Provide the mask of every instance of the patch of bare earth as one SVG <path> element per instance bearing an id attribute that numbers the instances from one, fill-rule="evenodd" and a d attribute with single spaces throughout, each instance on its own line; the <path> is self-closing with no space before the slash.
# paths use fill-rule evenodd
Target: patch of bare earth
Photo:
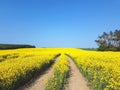
<path id="1" fill-rule="evenodd" d="M 47 81 L 51 76 L 53 72 L 53 64 L 52 67 L 51 67 L 41 75 L 33 82 L 31 82 L 27 84 L 22 87 L 21 87 L 17 90 L 45 90 L 46 85 Z M 55 61 L 55 63 L 58 61 L 59 57 L 57 57 Z"/>
<path id="2" fill-rule="evenodd" d="M 87 81 L 82 75 L 79 70 L 70 57 L 68 57 L 69 62 L 70 66 L 70 75 L 67 82 L 68 82 L 65 87 L 65 90 L 91 90 L 88 86 Z"/>

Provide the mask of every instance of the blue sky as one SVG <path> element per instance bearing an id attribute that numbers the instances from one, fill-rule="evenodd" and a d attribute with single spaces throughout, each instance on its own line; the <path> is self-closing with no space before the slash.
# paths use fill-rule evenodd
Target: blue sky
<path id="1" fill-rule="evenodd" d="M 15 43 L 22 44 L 32 44 L 37 46 L 38 47 L 77 47 L 86 48 L 97 47 L 96 43 L 93 41 L 97 39 L 98 35 L 102 34 L 103 31 L 108 32 L 111 30 L 120 29 L 120 0 L 0 0 L 0 43 L 8 43 L 17 44 Z"/>

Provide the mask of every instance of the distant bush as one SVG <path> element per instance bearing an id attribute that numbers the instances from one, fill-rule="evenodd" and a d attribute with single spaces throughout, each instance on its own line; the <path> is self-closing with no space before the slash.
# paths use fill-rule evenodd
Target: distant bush
<path id="1" fill-rule="evenodd" d="M 0 49 L 3 50 L 8 49 L 12 49 L 25 48 L 35 48 L 35 46 L 34 45 L 30 45 L 20 44 L 0 44 Z"/>

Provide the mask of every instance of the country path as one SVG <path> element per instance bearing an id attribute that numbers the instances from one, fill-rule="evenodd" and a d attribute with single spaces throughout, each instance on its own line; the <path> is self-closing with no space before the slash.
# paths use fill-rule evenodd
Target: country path
<path id="1" fill-rule="evenodd" d="M 87 81 L 82 75 L 79 70 L 70 57 L 68 57 L 68 59 L 70 66 L 70 74 L 69 72 L 70 75 L 67 82 L 68 82 L 65 87 L 65 90 L 91 90 L 88 86 Z"/>
<path id="2" fill-rule="evenodd" d="M 47 81 L 51 76 L 53 72 L 53 66 L 57 61 L 58 61 L 59 57 L 57 57 L 54 63 L 51 67 L 47 70 L 34 81 L 32 82 L 31 80 L 30 83 L 28 83 L 25 85 L 19 88 L 18 90 L 45 90 L 46 85 Z"/>

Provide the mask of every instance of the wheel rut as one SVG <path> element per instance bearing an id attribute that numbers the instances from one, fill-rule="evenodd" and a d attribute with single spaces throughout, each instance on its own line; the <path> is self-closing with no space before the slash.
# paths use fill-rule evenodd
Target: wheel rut
<path id="1" fill-rule="evenodd" d="M 68 57 L 68 59 L 70 66 L 70 74 L 69 72 L 70 75 L 67 82 L 68 82 L 65 87 L 65 90 L 91 90 L 88 86 L 87 80 L 83 77 L 79 70 L 70 57 Z"/>
<path id="2" fill-rule="evenodd" d="M 82 75 L 79 70 L 70 57 L 68 57 L 69 64 L 70 68 L 69 77 L 67 81 L 67 84 L 65 86 L 65 90 L 91 90 L 88 85 L 87 81 Z M 59 60 L 59 57 L 57 57 L 54 64 L 47 70 L 34 81 L 31 83 L 27 83 L 27 84 L 23 86 L 16 90 L 45 90 L 46 84 L 48 80 L 51 76 L 53 73 L 53 67 L 55 63 Z"/>
<path id="3" fill-rule="evenodd" d="M 30 83 L 28 83 L 25 85 L 19 88 L 18 90 L 45 90 L 46 85 L 47 81 L 51 76 L 53 72 L 53 68 L 54 64 L 58 61 L 59 57 L 57 57 L 53 65 L 48 69 L 34 81 Z"/>

